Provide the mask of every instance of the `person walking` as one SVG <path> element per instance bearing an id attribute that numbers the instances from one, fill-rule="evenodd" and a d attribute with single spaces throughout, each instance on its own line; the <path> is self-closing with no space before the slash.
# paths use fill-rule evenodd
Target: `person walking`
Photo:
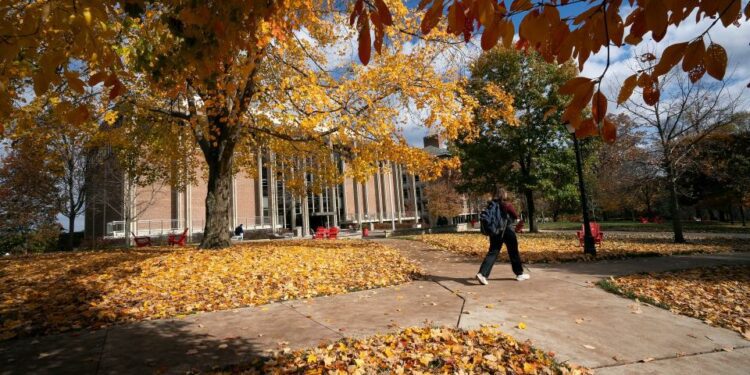
<path id="1" fill-rule="evenodd" d="M 487 285 L 489 276 L 503 244 L 505 242 L 511 263 L 512 269 L 516 276 L 516 281 L 522 281 L 530 279 L 530 275 L 523 272 L 523 266 L 518 247 L 518 241 L 510 223 L 496 234 L 489 235 L 489 250 L 482 263 L 479 272 L 476 276 L 477 280 L 483 285 Z M 511 203 L 505 190 L 501 188 L 497 190 L 493 200 L 495 203 L 499 204 L 502 211 L 509 218 L 514 221 L 518 220 L 518 215 Z"/>
<path id="2" fill-rule="evenodd" d="M 243 224 L 241 224 L 235 228 L 234 233 L 234 238 L 240 240 L 244 239 L 244 231 Z"/>

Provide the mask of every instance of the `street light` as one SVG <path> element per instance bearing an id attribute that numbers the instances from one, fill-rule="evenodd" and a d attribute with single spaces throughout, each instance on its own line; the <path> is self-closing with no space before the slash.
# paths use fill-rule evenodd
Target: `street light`
<path id="1" fill-rule="evenodd" d="M 596 256 L 596 251 L 595 242 L 591 231 L 589 217 L 588 206 L 583 177 L 581 154 L 578 140 L 575 134 L 575 129 L 567 123 L 566 125 L 567 129 L 571 132 L 573 140 L 576 157 L 577 170 L 581 200 L 583 218 L 584 232 L 584 253 Z"/>

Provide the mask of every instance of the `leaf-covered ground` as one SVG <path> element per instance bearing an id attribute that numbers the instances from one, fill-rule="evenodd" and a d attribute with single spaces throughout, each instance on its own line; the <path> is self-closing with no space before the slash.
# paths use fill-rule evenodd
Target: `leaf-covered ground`
<path id="1" fill-rule="evenodd" d="M 0 340 L 21 336 L 47 334 L 81 328 L 101 328 L 114 323 L 159 318 L 176 317 L 194 312 L 220 310 L 267 303 L 274 301 L 344 293 L 348 291 L 379 287 L 407 282 L 421 271 L 395 250 L 371 242 L 353 241 L 300 242 L 271 242 L 236 245 L 228 249 L 216 251 L 159 248 L 97 252 L 79 252 L 46 254 L 0 260 Z"/>
<path id="2" fill-rule="evenodd" d="M 700 319 L 711 325 L 719 326 L 737 331 L 750 341 L 750 265 L 742 266 L 723 266 L 707 268 L 699 268 L 670 272 L 639 274 L 620 277 L 608 280 L 623 294 L 667 307 L 674 312 Z"/>
<path id="3" fill-rule="evenodd" d="M 595 258 L 584 254 L 575 235 L 555 234 L 545 234 L 524 234 L 518 235 L 519 247 L 522 259 L 528 263 L 537 263 L 594 260 L 623 258 L 635 256 L 660 256 L 693 253 L 711 253 L 737 251 L 750 251 L 750 241 L 739 239 L 723 239 L 716 238 L 690 241 L 690 243 L 676 244 L 662 238 L 635 236 L 606 236 L 601 246 L 597 246 L 597 254 Z M 448 233 L 444 234 L 429 234 L 412 237 L 415 239 L 445 250 L 471 256 L 480 257 L 486 255 L 488 248 L 488 238 L 480 234 L 465 234 Z M 504 246 L 499 258 L 502 262 L 508 262 L 508 256 Z"/>
<path id="4" fill-rule="evenodd" d="M 278 352 L 268 359 L 257 358 L 223 373 L 254 374 L 372 374 L 380 373 L 409 374 L 431 373 L 452 374 L 590 374 L 588 369 L 556 362 L 553 355 L 531 347 L 529 343 L 519 343 L 515 339 L 500 332 L 494 327 L 483 327 L 477 330 L 465 331 L 452 328 L 426 328 L 408 328 L 397 333 L 372 336 L 364 339 L 347 338 L 331 344 L 323 344 L 313 349 Z"/>

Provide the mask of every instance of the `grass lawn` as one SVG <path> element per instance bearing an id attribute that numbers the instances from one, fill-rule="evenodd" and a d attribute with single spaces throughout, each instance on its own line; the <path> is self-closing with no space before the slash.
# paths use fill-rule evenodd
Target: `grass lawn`
<path id="1" fill-rule="evenodd" d="M 149 248 L 93 252 L 53 253 L 0 259 L 0 340 L 21 336 L 41 335 L 82 328 L 100 328 L 116 323 L 158 318 L 177 317 L 195 312 L 221 310 L 268 303 L 275 301 L 344 293 L 350 291 L 393 285 L 409 281 L 421 272 L 418 268 L 392 249 L 370 241 L 330 241 L 264 242 L 237 245 L 223 250 L 198 250 L 194 248 Z"/>
<path id="2" fill-rule="evenodd" d="M 258 358 L 218 374 L 248 374 L 386 374 L 422 373 L 533 374 L 589 374 L 590 370 L 572 365 L 560 363 L 554 360 L 554 355 L 531 347 L 529 343 L 520 343 L 511 337 L 503 334 L 494 327 L 486 327 L 476 330 L 466 331 L 453 328 L 409 328 L 394 334 L 377 335 L 362 339 L 346 338 L 332 344 L 322 344 L 317 348 L 277 353 L 270 358 Z"/>
<path id="3" fill-rule="evenodd" d="M 597 247 L 597 256 L 593 257 L 583 254 L 582 248 L 578 246 L 578 240 L 574 234 L 563 234 L 547 233 L 535 234 L 528 233 L 518 235 L 521 256 L 524 261 L 530 263 L 538 263 L 572 261 L 585 261 L 622 258 L 637 256 L 657 256 L 692 253 L 710 253 L 740 251 L 750 251 L 750 241 L 738 239 L 709 239 L 697 240 L 684 244 L 676 244 L 662 238 L 652 238 L 640 236 L 606 236 L 602 245 Z M 412 239 L 422 241 L 438 248 L 465 255 L 483 257 L 488 251 L 488 240 L 486 236 L 476 233 L 446 233 L 444 234 L 429 234 L 410 237 Z M 507 251 L 502 250 L 499 259 L 504 262 L 508 261 Z"/>
<path id="4" fill-rule="evenodd" d="M 643 224 L 639 222 L 623 221 L 599 221 L 603 231 L 623 231 L 646 232 L 672 232 L 672 223 L 668 221 L 659 224 L 655 223 L 651 223 Z M 703 222 L 683 221 L 683 228 L 685 232 L 694 232 L 699 233 L 706 232 L 743 233 L 750 234 L 750 226 L 743 227 L 739 222 L 733 224 L 718 222 Z M 539 223 L 539 228 L 543 230 L 580 230 L 582 223 L 578 222 L 562 222 L 557 222 Z"/>
<path id="5" fill-rule="evenodd" d="M 632 298 L 637 298 L 651 304 L 669 309 L 674 312 L 700 319 L 708 324 L 735 330 L 750 341 L 750 265 L 742 266 L 724 266 L 692 269 L 668 272 L 639 274 L 614 278 L 600 282 L 600 286 L 608 290 Z"/>

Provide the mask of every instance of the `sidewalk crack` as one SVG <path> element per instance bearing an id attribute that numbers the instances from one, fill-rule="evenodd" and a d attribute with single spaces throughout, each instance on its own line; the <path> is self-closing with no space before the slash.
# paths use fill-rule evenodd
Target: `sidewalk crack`
<path id="1" fill-rule="evenodd" d="M 286 303 L 283 304 L 297 313 L 301 316 L 312 321 L 322 327 L 332 332 L 341 337 L 345 336 L 333 328 L 326 325 L 311 317 L 312 316 L 305 315 L 294 307 L 293 305 Z"/>
<path id="2" fill-rule="evenodd" d="M 693 353 L 684 355 L 675 355 L 657 358 L 656 358 L 651 361 L 647 362 L 643 362 L 643 360 L 640 360 L 623 363 L 619 363 L 610 365 L 605 365 L 596 367 L 592 367 L 593 370 L 626 366 L 632 365 L 640 363 L 647 363 L 667 360 L 681 358 L 686 358 L 698 356 L 708 354 L 717 353 L 725 350 L 721 348 L 717 348 L 712 350 L 700 352 Z M 750 345 L 745 345 L 741 346 L 733 347 L 732 350 L 740 350 L 750 348 Z"/>
<path id="3" fill-rule="evenodd" d="M 102 341 L 101 350 L 95 371 L 95 374 L 99 374 L 104 353 L 106 348 L 106 344 L 108 336 L 110 330 L 108 327 L 105 332 L 104 337 Z"/>
<path id="4" fill-rule="evenodd" d="M 460 328 L 460 324 L 461 320 L 464 310 L 466 302 L 466 298 L 455 291 L 444 285 L 441 282 L 433 280 L 429 280 L 431 281 L 442 287 L 462 300 L 462 304 L 459 313 L 456 325 L 456 328 Z"/>

